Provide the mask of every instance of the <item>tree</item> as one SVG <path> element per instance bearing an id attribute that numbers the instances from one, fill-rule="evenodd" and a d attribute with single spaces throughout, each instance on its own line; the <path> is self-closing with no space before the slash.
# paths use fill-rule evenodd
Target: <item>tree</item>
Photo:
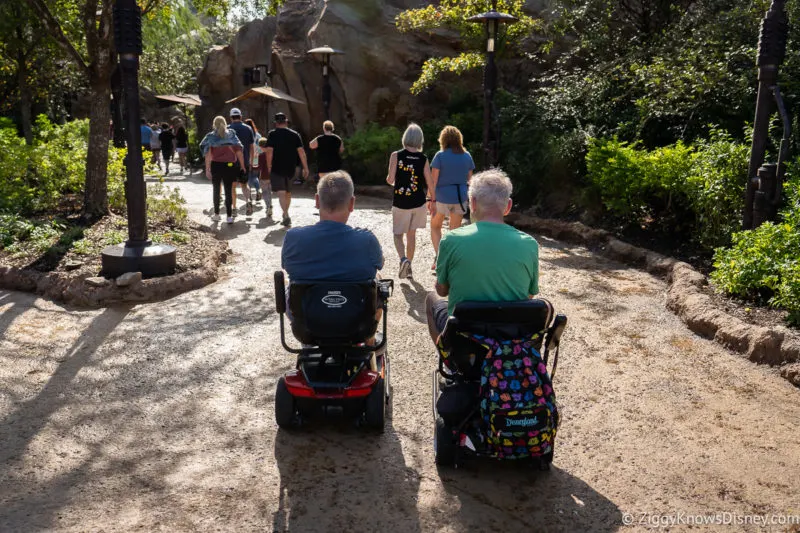
<path id="1" fill-rule="evenodd" d="M 0 99 L 3 103 L 0 112 L 12 112 L 17 109 L 21 127 L 26 143 L 30 145 L 33 140 L 32 109 L 34 102 L 47 99 L 46 84 L 37 82 L 51 78 L 57 68 L 60 56 L 43 34 L 41 26 L 24 3 L 12 2 L 0 3 L 0 34 L 3 38 L 0 42 Z"/>
<path id="2" fill-rule="evenodd" d="M 421 31 L 432 32 L 445 29 L 457 32 L 468 51 L 464 51 L 453 57 L 428 58 L 423 65 L 421 75 L 411 88 L 412 94 L 418 94 L 432 85 L 443 72 L 461 73 L 484 66 L 484 54 L 476 50 L 483 50 L 485 41 L 483 25 L 468 22 L 466 18 L 488 11 L 492 6 L 491 0 L 443 0 L 437 5 L 430 5 L 420 8 L 405 10 L 398 15 L 395 20 L 396 27 L 402 32 Z M 518 52 L 523 39 L 541 26 L 541 22 L 528 15 L 524 10 L 525 0 L 498 0 L 497 11 L 508 13 L 519 18 L 516 24 L 502 24 L 500 36 L 497 41 L 497 55 L 511 55 Z"/>
<path id="3" fill-rule="evenodd" d="M 111 77 L 116 64 L 113 37 L 113 0 L 25 0 L 48 34 L 76 66 L 88 89 L 90 101 L 90 125 L 84 194 L 84 215 L 90 217 L 104 216 L 108 211 L 107 176 L 110 111 Z M 211 14 L 218 14 L 227 10 L 227 1 L 197 0 L 194 5 L 202 11 Z M 142 14 L 158 16 L 169 0 L 141 0 Z"/>

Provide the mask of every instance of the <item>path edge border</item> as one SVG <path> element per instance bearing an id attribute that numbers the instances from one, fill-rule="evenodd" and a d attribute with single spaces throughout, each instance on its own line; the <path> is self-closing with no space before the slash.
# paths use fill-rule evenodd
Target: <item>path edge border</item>
<path id="1" fill-rule="evenodd" d="M 95 308 L 106 307 L 126 303 L 150 303 L 165 300 L 187 292 L 201 288 L 215 282 L 219 277 L 220 265 L 227 262 L 229 255 L 227 241 L 216 241 L 214 246 L 208 253 L 201 267 L 169 276 L 145 279 L 128 286 L 120 286 L 112 279 L 102 286 L 93 286 L 86 281 L 91 276 L 77 277 L 69 277 L 63 272 L 52 272 L 44 273 L 16 267 L 0 266 L 0 289 L 28 292 L 75 307 Z"/>
<path id="2" fill-rule="evenodd" d="M 713 340 L 724 347 L 758 364 L 766 364 L 779 369 L 780 375 L 794 385 L 800 387 L 800 335 L 783 326 L 767 327 L 749 324 L 717 307 L 703 289 L 708 283 L 708 279 L 688 263 L 624 242 L 606 231 L 589 227 L 582 223 L 543 218 L 512 212 L 506 218 L 506 222 L 523 231 L 536 233 L 565 242 L 587 246 L 609 258 L 643 270 L 666 281 L 668 286 L 666 301 L 667 308 L 674 313 L 695 333 L 705 338 Z M 392 190 L 382 186 L 360 186 L 355 188 L 357 194 L 388 199 L 392 199 Z"/>

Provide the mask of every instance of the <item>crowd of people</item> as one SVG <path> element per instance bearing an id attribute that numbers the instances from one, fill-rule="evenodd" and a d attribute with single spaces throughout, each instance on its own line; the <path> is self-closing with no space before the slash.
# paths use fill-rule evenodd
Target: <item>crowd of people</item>
<path id="1" fill-rule="evenodd" d="M 443 127 L 438 138 L 439 150 L 430 161 L 423 152 L 424 140 L 423 130 L 412 122 L 402 135 L 402 148 L 390 154 L 386 182 L 393 187 L 392 222 L 395 248 L 399 259 L 398 278 L 412 278 L 417 230 L 425 230 L 430 215 L 430 237 L 436 255 L 431 270 L 436 276 L 435 293 L 428 294 L 426 309 L 431 336 L 435 341 L 456 304 L 467 300 L 490 301 L 522 300 L 538 293 L 538 243 L 530 236 L 504 223 L 504 216 L 511 210 L 512 181 L 498 168 L 474 174 L 475 163 L 464 145 L 462 133 L 454 126 Z M 282 265 L 293 282 L 335 281 L 360 282 L 371 280 L 384 268 L 384 256 L 378 240 L 371 231 L 346 225 L 355 206 L 354 185 L 351 176 L 342 169 L 343 140 L 335 134 L 332 121 L 324 121 L 322 134 L 310 141 L 309 148 L 317 152 L 318 176 L 316 203 L 321 221 L 313 225 L 288 230 L 282 248 Z M 247 214 L 252 214 L 253 188 L 256 202 L 265 200 L 266 216 L 272 218 L 272 193 L 278 197 L 282 225 L 290 227 L 291 188 L 299 166 L 303 180 L 309 177 L 308 163 L 301 136 L 290 127 L 285 113 L 274 114 L 274 128 L 262 137 L 251 118 L 243 122 L 240 108 L 230 110 L 230 125 L 223 116 L 214 117 L 213 128 L 200 142 L 205 159 L 205 175 L 213 183 L 214 220 L 220 220 L 221 187 L 224 191 L 227 223 L 235 222 L 235 187 L 238 182 L 247 203 Z M 443 237 L 442 228 L 446 218 L 450 231 Z M 474 223 L 462 227 L 465 217 Z"/>
<path id="2" fill-rule="evenodd" d="M 161 170 L 163 160 L 165 176 L 170 174 L 169 166 L 177 154 L 181 174 L 188 170 L 187 157 L 189 139 L 187 130 L 182 121 L 176 121 L 174 125 L 156 122 L 148 123 L 146 119 L 142 119 L 140 128 L 141 134 L 142 152 L 149 155 L 144 158 Z"/>
<path id="3" fill-rule="evenodd" d="M 200 142 L 205 161 L 205 175 L 213 184 L 213 220 L 220 221 L 221 190 L 225 193 L 226 223 L 233 223 L 236 216 L 236 184 L 240 184 L 248 216 L 253 214 L 253 202 L 264 201 L 267 219 L 273 217 L 272 196 L 277 196 L 281 214 L 281 225 L 291 226 L 290 208 L 292 184 L 297 183 L 295 176 L 300 166 L 303 181 L 309 177 L 308 161 L 301 136 L 289 126 L 288 116 L 281 112 L 274 114 L 274 128 L 262 137 L 252 119 L 242 120 L 242 110 L 233 107 L 230 112 L 230 123 L 222 116 L 215 117 L 212 130 Z M 440 149 L 430 162 L 423 152 L 424 136 L 421 128 L 412 122 L 402 135 L 402 149 L 390 154 L 386 182 L 394 188 L 392 213 L 394 241 L 399 260 L 399 276 L 406 279 L 413 276 L 412 264 L 416 248 L 416 231 L 426 228 L 429 214 L 431 222 L 431 241 L 438 258 L 443 225 L 446 218 L 451 231 L 458 229 L 469 215 L 468 186 L 475 167 L 472 157 L 465 148 L 461 132 L 454 126 L 443 127 L 438 139 Z M 334 123 L 327 120 L 323 124 L 323 133 L 310 141 L 309 148 L 317 153 L 318 180 L 342 169 L 343 140 L 334 133 Z M 436 261 L 430 269 L 436 271 Z"/>

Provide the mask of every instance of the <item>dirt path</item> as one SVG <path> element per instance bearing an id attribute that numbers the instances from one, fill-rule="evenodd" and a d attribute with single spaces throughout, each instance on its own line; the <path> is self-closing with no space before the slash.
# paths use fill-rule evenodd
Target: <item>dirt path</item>
<path id="1" fill-rule="evenodd" d="M 645 529 L 646 523 L 625 529 L 622 520 L 688 520 L 690 516 L 730 512 L 720 519 L 743 520 L 752 515 L 800 515 L 800 392 L 767 368 L 756 366 L 689 332 L 664 306 L 664 282 L 572 246 L 542 238 L 542 294 L 569 316 L 555 386 L 564 413 L 553 470 L 545 474 L 490 463 L 439 473 L 433 464 L 430 374 L 436 358 L 424 327 L 423 294 L 432 288 L 432 249 L 427 239 L 421 239 L 414 283 L 400 282 L 390 303 L 390 352 L 393 359 L 393 416 L 385 434 L 377 437 L 331 423 L 292 433 L 278 431 L 272 415 L 275 380 L 294 363 L 280 347 L 270 274 L 278 267 L 283 228 L 265 223 L 263 210 L 218 230 L 237 254 L 223 279 L 209 287 L 156 304 L 91 311 L 68 310 L 26 294 L 0 291 L 0 531 L 292 531 L 296 532 L 427 531 L 604 531 Z M 386 276 L 397 275 L 386 200 L 359 198 L 351 223 L 372 229 L 382 242 L 387 260 Z M 179 182 L 195 219 L 208 224 L 210 186 L 200 180 Z M 316 221 L 310 198 L 296 200 L 292 217 L 296 226 Z M 714 526 L 721 530 L 761 530 L 754 525 Z M 767 531 L 800 531 L 800 526 L 774 524 Z"/>

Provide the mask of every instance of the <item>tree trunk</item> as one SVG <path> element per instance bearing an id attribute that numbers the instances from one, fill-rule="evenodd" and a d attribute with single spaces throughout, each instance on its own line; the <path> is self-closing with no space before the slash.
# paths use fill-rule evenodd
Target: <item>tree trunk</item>
<path id="1" fill-rule="evenodd" d="M 84 215 L 93 218 L 108 215 L 107 175 L 109 131 L 109 124 L 111 119 L 110 106 L 110 85 L 108 77 L 101 80 L 97 80 L 90 86 L 90 99 L 91 105 L 89 117 L 90 123 L 88 151 L 86 163 L 86 175 L 84 205 Z"/>

